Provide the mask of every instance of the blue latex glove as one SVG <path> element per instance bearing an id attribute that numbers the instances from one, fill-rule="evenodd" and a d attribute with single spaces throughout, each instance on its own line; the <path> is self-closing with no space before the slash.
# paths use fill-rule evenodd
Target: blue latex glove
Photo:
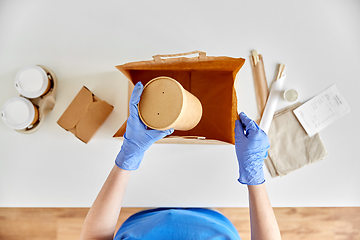
<path id="1" fill-rule="evenodd" d="M 238 159 L 240 176 L 238 180 L 240 183 L 250 185 L 257 185 L 261 184 L 265 182 L 264 178 L 263 165 L 263 159 L 267 157 L 267 150 L 270 146 L 268 137 L 266 133 L 261 129 L 258 126 L 254 121 L 247 117 L 245 113 L 241 112 L 239 115 L 241 120 L 236 120 L 235 125 L 235 146 L 236 154 Z"/>
<path id="2" fill-rule="evenodd" d="M 141 82 L 138 82 L 135 86 L 132 93 L 129 104 L 129 109 L 130 115 L 127 121 L 126 131 L 124 135 L 124 139 L 123 144 L 119 153 L 115 161 L 116 165 L 121 168 L 127 170 L 136 170 L 139 166 L 143 158 L 145 152 L 153 143 L 174 132 L 174 129 L 170 129 L 162 131 L 147 129 L 146 125 L 140 120 L 138 113 L 138 104 L 143 90 L 143 86 Z"/>

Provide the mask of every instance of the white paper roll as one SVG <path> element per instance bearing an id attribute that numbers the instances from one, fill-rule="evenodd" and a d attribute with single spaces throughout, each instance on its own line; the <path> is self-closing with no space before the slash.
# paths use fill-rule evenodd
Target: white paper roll
<path id="1" fill-rule="evenodd" d="M 266 133 L 269 131 L 274 114 L 276 110 L 277 104 L 280 97 L 283 92 L 283 84 L 286 76 L 284 74 L 282 77 L 275 81 L 272 85 L 268 98 L 260 123 L 259 127 Z"/>

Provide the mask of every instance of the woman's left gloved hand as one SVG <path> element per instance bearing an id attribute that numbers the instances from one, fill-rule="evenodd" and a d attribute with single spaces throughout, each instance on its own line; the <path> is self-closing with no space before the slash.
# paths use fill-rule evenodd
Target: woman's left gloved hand
<path id="1" fill-rule="evenodd" d="M 125 170 L 134 170 L 138 169 L 143 157 L 145 152 L 153 143 L 174 132 L 174 129 L 170 129 L 162 131 L 157 130 L 147 129 L 146 125 L 140 120 L 138 113 L 138 104 L 143 90 L 143 86 L 141 82 L 138 82 L 135 86 L 130 99 L 129 106 L 130 115 L 127 121 L 126 131 L 124 135 L 124 139 L 123 144 L 119 153 L 116 158 L 115 162 L 117 166 Z"/>
<path id="2" fill-rule="evenodd" d="M 240 120 L 236 120 L 235 125 L 235 148 L 238 161 L 239 165 L 239 177 L 238 181 L 243 184 L 252 185 L 257 185 L 261 184 L 265 182 L 263 168 L 263 160 L 267 157 L 268 153 L 267 151 L 270 146 L 269 139 L 267 135 L 253 120 L 248 117 L 245 113 L 242 112 L 239 114 Z"/>

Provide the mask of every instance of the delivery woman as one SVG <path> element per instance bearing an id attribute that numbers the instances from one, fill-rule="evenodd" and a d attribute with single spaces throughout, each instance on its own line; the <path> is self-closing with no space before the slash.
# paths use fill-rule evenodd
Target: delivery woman
<path id="1" fill-rule="evenodd" d="M 162 208 L 146 210 L 135 214 L 125 221 L 115 235 L 116 224 L 120 213 L 122 202 L 131 172 L 139 167 L 145 152 L 153 143 L 168 135 L 173 134 L 173 129 L 162 131 L 147 129 L 138 116 L 137 105 L 143 90 L 143 85 L 139 82 L 134 89 L 130 101 L 130 115 L 128 119 L 122 147 L 116 159 L 115 164 L 92 206 L 85 220 L 81 234 L 81 239 L 101 240 L 114 239 L 150 239 L 159 240 L 182 239 L 186 240 L 197 239 L 240 239 L 238 232 L 231 222 L 224 216 L 218 212 L 209 209 L 197 208 Z M 235 122 L 235 148 L 239 166 L 239 177 L 238 181 L 248 187 L 249 196 L 251 231 L 251 238 L 256 240 L 269 239 L 281 239 L 279 228 L 264 185 L 263 159 L 267 157 L 267 150 L 269 146 L 268 136 L 259 128 L 255 122 L 247 117 L 244 113 L 240 113 L 240 119 Z"/>

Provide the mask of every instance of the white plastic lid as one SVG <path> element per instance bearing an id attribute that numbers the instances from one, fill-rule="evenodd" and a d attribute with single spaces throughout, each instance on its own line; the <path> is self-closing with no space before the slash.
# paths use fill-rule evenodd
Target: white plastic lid
<path id="1" fill-rule="evenodd" d="M 293 102 L 297 100 L 298 98 L 298 92 L 294 89 L 288 89 L 284 91 L 283 96 L 285 100 L 289 102 Z"/>
<path id="2" fill-rule="evenodd" d="M 34 105 L 28 99 L 21 97 L 14 97 L 5 102 L 4 106 L 3 106 L 0 114 L 3 120 L 7 126 L 13 129 L 18 130 L 24 129 L 30 125 L 33 121 L 35 116 L 35 112 Z"/>
<path id="3" fill-rule="evenodd" d="M 15 86 L 19 93 L 24 96 L 28 98 L 35 98 L 39 97 L 43 95 L 47 88 L 49 83 L 47 74 L 46 73 L 41 67 L 37 66 L 28 66 L 30 67 L 25 67 L 19 70 L 16 75 L 15 80 Z"/>

